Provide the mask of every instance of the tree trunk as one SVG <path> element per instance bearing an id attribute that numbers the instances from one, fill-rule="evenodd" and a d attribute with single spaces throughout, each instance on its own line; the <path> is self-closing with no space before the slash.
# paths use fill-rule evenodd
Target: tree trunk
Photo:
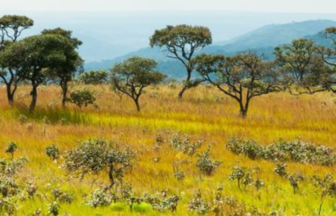
<path id="1" fill-rule="evenodd" d="M 187 73 L 188 73 L 187 77 L 186 82 L 183 87 L 181 91 L 179 92 L 178 97 L 180 99 L 182 99 L 184 93 L 187 89 L 188 87 L 186 86 L 189 81 L 190 81 L 191 77 L 192 69 L 188 68 L 187 69 Z"/>
<path id="2" fill-rule="evenodd" d="M 248 110 L 248 105 L 245 105 L 245 108 L 242 102 L 240 102 L 240 113 L 242 117 L 242 118 L 246 118 Z"/>
<path id="3" fill-rule="evenodd" d="M 138 99 L 134 99 L 134 101 L 136 105 L 137 111 L 140 112 L 141 110 L 140 105 Z"/>
<path id="4" fill-rule="evenodd" d="M 112 187 L 114 185 L 114 181 L 113 174 L 114 168 L 113 164 L 110 164 L 109 175 L 109 179 Z"/>
<path id="5" fill-rule="evenodd" d="M 187 88 L 185 85 L 179 93 L 178 96 L 179 99 L 182 99 L 184 93 L 187 89 Z"/>
<path id="6" fill-rule="evenodd" d="M 7 94 L 7 98 L 10 105 L 13 105 L 14 101 L 14 93 L 15 91 L 12 92 L 11 87 L 11 83 L 7 83 L 9 84 L 6 84 Z"/>
<path id="7" fill-rule="evenodd" d="M 37 89 L 38 85 L 34 83 L 32 84 L 33 86 L 33 88 L 31 92 L 32 100 L 29 108 L 29 112 L 32 113 L 33 113 L 37 102 Z"/>
<path id="8" fill-rule="evenodd" d="M 61 84 L 62 92 L 62 105 L 64 109 L 66 105 L 67 96 L 68 88 L 67 83 L 63 83 L 65 84 Z"/>

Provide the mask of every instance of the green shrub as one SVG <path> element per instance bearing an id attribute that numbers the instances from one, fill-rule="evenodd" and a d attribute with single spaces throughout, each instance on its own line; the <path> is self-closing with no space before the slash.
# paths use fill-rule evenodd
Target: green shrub
<path id="1" fill-rule="evenodd" d="M 80 108 L 84 107 L 82 106 L 86 107 L 91 104 L 93 106 L 96 99 L 93 93 L 93 92 L 90 91 L 86 89 L 81 89 L 83 90 L 78 90 L 71 92 L 70 96 L 67 100 L 67 101 L 76 105 Z"/>

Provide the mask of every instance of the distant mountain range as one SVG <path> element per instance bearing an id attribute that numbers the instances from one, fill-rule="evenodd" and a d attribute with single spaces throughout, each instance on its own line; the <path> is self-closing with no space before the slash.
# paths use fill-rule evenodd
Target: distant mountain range
<path id="1" fill-rule="evenodd" d="M 312 21 L 296 22 L 287 24 L 273 25 L 268 25 L 228 41 L 218 42 L 213 45 L 207 47 L 200 52 L 205 53 L 231 55 L 244 51 L 251 50 L 260 53 L 264 53 L 269 59 L 273 58 L 273 51 L 275 47 L 284 44 L 289 43 L 293 40 L 305 37 L 313 40 L 317 43 L 327 45 L 331 43 L 325 40 L 319 36 L 319 33 L 328 27 L 332 26 L 336 26 L 336 22 L 329 20 L 310 20 Z M 85 64 L 85 70 L 109 69 L 115 64 L 123 61 L 132 56 L 140 56 L 155 59 L 158 63 L 158 70 L 168 75 L 169 77 L 179 79 L 185 77 L 185 70 L 181 63 L 170 59 L 166 57 L 166 53 L 161 49 L 147 47 L 120 57 L 115 58 L 110 60 L 106 60 L 98 62 L 93 62 Z"/>

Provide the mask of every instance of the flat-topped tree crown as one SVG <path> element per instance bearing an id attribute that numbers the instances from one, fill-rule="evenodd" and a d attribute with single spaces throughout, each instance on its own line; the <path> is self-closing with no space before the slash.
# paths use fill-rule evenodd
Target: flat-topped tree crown
<path id="1" fill-rule="evenodd" d="M 185 67 L 187 72 L 187 77 L 186 77 L 183 89 L 180 91 L 179 96 L 181 98 L 186 89 L 197 86 L 202 81 L 197 79 L 192 82 L 191 77 L 192 72 L 194 69 L 192 59 L 196 52 L 211 44 L 212 42 L 212 35 L 209 28 L 200 26 L 178 25 L 176 26 L 168 26 L 165 28 L 160 30 L 156 30 L 150 39 L 150 43 L 151 47 L 157 46 L 160 47 L 164 47 L 167 53 L 167 57 L 179 60 Z"/>
<path id="2" fill-rule="evenodd" d="M 18 39 L 24 30 L 29 28 L 34 25 L 34 21 L 31 19 L 25 16 L 13 15 L 6 15 L 0 18 L 0 29 L 2 32 L 2 39 L 6 38 L 14 42 Z"/>
<path id="3" fill-rule="evenodd" d="M 34 22 L 33 20 L 25 16 L 11 15 L 5 15 L 0 18 L 0 53 L 3 52 L 5 48 L 11 44 L 16 42 L 19 38 L 24 30 L 28 29 L 29 27 L 33 26 Z M 17 89 L 18 84 L 22 79 L 21 75 L 20 77 L 21 71 L 15 70 L 18 68 L 6 67 L 0 66 L 0 78 L 3 82 L 5 84 L 7 93 L 7 97 L 9 104 L 14 104 L 14 96 Z"/>

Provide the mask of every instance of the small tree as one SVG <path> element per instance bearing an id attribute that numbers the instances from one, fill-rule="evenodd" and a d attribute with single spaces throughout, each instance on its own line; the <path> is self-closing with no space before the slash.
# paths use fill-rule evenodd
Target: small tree
<path id="1" fill-rule="evenodd" d="M 79 80 L 80 81 L 81 81 L 85 84 L 91 84 L 95 85 L 105 83 L 107 81 L 108 77 L 108 73 L 104 70 L 100 70 L 98 71 L 92 71 L 86 72 L 80 75 Z"/>
<path id="2" fill-rule="evenodd" d="M 150 39 L 150 43 L 151 47 L 157 46 L 160 47 L 165 47 L 168 57 L 179 60 L 185 67 L 187 72 L 187 76 L 184 85 L 182 89 L 178 94 L 179 98 L 182 98 L 184 93 L 188 88 L 197 86 L 203 80 L 192 80 L 192 73 L 194 69 L 194 64 L 192 60 L 196 52 L 211 44 L 212 42 L 212 36 L 210 31 L 207 27 L 197 26 L 180 25 L 176 26 L 168 26 L 165 28 L 160 30 L 156 30 L 152 37 Z"/>
<path id="3" fill-rule="evenodd" d="M 248 172 L 247 173 L 247 169 L 246 167 L 242 167 L 238 165 L 235 165 L 233 168 L 233 169 L 230 175 L 229 174 L 229 179 L 230 181 L 234 181 L 235 179 L 237 180 L 238 188 L 241 189 L 241 181 L 244 179 Z"/>
<path id="4" fill-rule="evenodd" d="M 314 186 L 319 189 L 320 195 L 320 204 L 319 206 L 318 215 L 320 215 L 322 211 L 322 207 L 324 202 L 324 199 L 328 196 L 332 197 L 336 197 L 336 183 L 331 174 L 327 174 L 324 178 L 314 175 L 311 179 L 313 183 Z"/>
<path id="5" fill-rule="evenodd" d="M 10 15 L 6 15 L 0 18 L 0 53 L 4 52 L 9 45 L 17 41 L 21 35 L 23 31 L 33 26 L 34 22 L 33 20 L 25 16 Z M 3 58 L 3 56 L 0 56 L 0 70 L 0 79 L 5 83 L 7 92 L 7 98 L 9 103 L 12 104 L 14 101 L 14 96 L 17 89 L 18 84 L 22 79 L 22 68 L 15 65 L 11 64 L 11 59 L 16 58 L 14 52 L 12 58 Z M 11 53 L 6 53 L 5 56 L 11 56 Z"/>
<path id="6" fill-rule="evenodd" d="M 70 97 L 66 100 L 78 106 L 79 108 L 86 107 L 90 104 L 94 104 L 94 103 L 96 99 L 93 93 L 87 89 L 81 89 L 83 90 L 78 90 L 71 92 Z"/>
<path id="7" fill-rule="evenodd" d="M 296 173 L 295 174 L 291 174 L 288 178 L 289 182 L 293 189 L 293 193 L 296 194 L 296 193 L 299 188 L 299 182 L 304 180 L 304 176 L 300 174 Z"/>
<path id="8" fill-rule="evenodd" d="M 70 150 L 65 156 L 65 167 L 68 172 L 78 177 L 84 178 L 84 176 L 91 173 L 96 174 L 108 170 L 108 176 L 112 187 L 118 182 L 122 182 L 124 176 L 124 172 L 128 169 L 132 167 L 135 161 L 135 153 L 130 149 L 121 150 L 119 147 L 104 139 L 99 139 L 95 140 L 89 140 L 83 141 L 78 144 L 77 148 Z"/>
<path id="9" fill-rule="evenodd" d="M 138 111 L 140 111 L 139 99 L 143 92 L 144 88 L 150 85 L 158 84 L 165 79 L 165 75 L 153 70 L 156 68 L 157 64 L 154 60 L 149 59 L 140 57 L 133 57 L 121 63 L 117 64 L 111 70 L 112 76 L 111 81 L 112 87 L 114 91 L 123 93 L 131 98 L 134 102 L 136 106 Z"/>
<path id="10" fill-rule="evenodd" d="M 225 57 L 221 55 L 214 55 L 202 54 L 196 57 L 193 62 L 195 63 L 197 72 L 207 81 L 218 88 L 222 92 L 232 98 L 240 104 L 240 112 L 243 117 L 246 117 L 251 100 L 256 97 L 274 92 L 278 92 L 283 90 L 279 84 L 279 75 L 275 69 L 273 62 L 263 62 L 263 57 L 251 52 L 247 52 L 231 57 Z"/>
<path id="11" fill-rule="evenodd" d="M 11 156 L 12 161 L 14 158 L 14 154 L 17 149 L 18 148 L 16 143 L 12 142 L 10 142 L 7 147 L 6 152 L 7 153 L 11 155 Z"/>

